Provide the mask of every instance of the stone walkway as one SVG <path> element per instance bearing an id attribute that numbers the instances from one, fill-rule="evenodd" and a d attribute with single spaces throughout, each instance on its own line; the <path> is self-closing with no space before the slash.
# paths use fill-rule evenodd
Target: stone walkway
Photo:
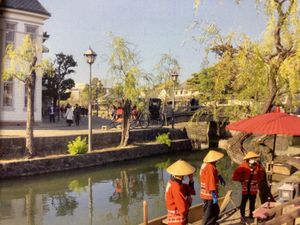
<path id="1" fill-rule="evenodd" d="M 51 123 L 47 120 L 45 120 L 34 127 L 34 136 L 38 137 L 49 136 L 62 136 L 66 135 L 87 134 L 88 132 L 88 117 L 82 117 L 79 126 L 77 126 L 73 123 L 71 127 L 68 126 L 64 118 L 59 121 L 54 122 L 56 123 Z M 25 137 L 25 133 L 26 127 L 25 125 L 21 126 L 5 126 L 1 127 L 0 134 L 0 138 L 15 137 Z M 93 127 L 93 133 L 105 132 L 100 128 L 104 125 L 110 126 L 112 120 L 105 119 L 98 117 L 93 117 L 92 121 Z M 110 130 L 118 131 L 118 129 L 114 128 Z"/>
<path id="2" fill-rule="evenodd" d="M 79 126 L 77 126 L 73 123 L 71 127 L 68 126 L 64 118 L 54 123 L 50 123 L 48 119 L 45 119 L 34 127 L 34 136 L 37 137 L 63 136 L 71 135 L 88 134 L 88 117 L 82 117 Z M 2 126 L 0 132 L 0 138 L 25 137 L 26 131 L 26 126 L 22 125 L 18 126 Z M 120 129 L 114 127 L 111 120 L 98 117 L 93 117 L 92 120 L 93 133 L 107 132 L 101 128 L 106 125 L 109 131 L 120 131 Z M 182 127 L 178 124 L 177 124 L 176 128 Z M 134 129 L 142 129 L 138 127 Z M 166 127 L 171 127 L 169 126 L 163 126 Z M 151 129 L 151 124 L 150 127 Z"/>

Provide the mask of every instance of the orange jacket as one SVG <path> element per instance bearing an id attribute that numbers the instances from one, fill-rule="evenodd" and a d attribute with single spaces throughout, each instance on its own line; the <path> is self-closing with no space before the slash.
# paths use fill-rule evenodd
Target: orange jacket
<path id="1" fill-rule="evenodd" d="M 187 193 L 183 185 L 175 181 L 171 180 L 170 180 L 167 185 L 165 194 L 166 206 L 166 207 L 168 211 L 168 224 L 177 225 L 185 225 L 186 223 L 186 217 L 188 213 L 189 207 L 189 205 L 186 194 Z"/>
<path id="2" fill-rule="evenodd" d="M 210 163 L 203 163 L 200 170 L 199 177 L 201 187 L 200 192 L 200 198 L 206 200 L 212 200 L 212 192 L 215 191 L 218 195 L 218 185 L 219 181 L 218 176 L 218 172 L 214 164 Z"/>
<path id="3" fill-rule="evenodd" d="M 243 161 L 233 173 L 232 178 L 233 181 L 237 181 L 241 182 L 242 186 L 242 194 L 245 195 L 249 194 L 253 195 L 257 195 L 258 184 L 263 178 L 263 172 L 257 164 L 255 164 L 253 168 L 250 168 L 248 163 Z"/>

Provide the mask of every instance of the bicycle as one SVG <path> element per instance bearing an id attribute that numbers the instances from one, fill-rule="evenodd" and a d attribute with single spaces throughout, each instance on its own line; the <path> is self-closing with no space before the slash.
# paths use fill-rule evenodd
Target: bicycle
<path id="1" fill-rule="evenodd" d="M 140 113 L 139 112 L 137 116 L 131 115 L 130 126 L 131 129 L 133 129 L 139 126 L 140 126 L 145 129 L 146 128 L 149 126 L 150 119 L 148 114 L 147 114 L 143 112 Z"/>

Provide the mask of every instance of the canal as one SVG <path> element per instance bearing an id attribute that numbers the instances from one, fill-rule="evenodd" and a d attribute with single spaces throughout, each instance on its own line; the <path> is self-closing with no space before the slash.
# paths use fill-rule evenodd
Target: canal
<path id="1" fill-rule="evenodd" d="M 128 161 L 111 165 L 58 173 L 0 181 L 0 225 L 62 225 L 66 224 L 73 225 L 135 225 L 143 221 L 143 199 L 147 200 L 149 205 L 149 217 L 152 218 L 163 215 L 166 211 L 164 201 L 164 188 L 169 177 L 164 168 L 169 162 L 173 162 L 180 158 L 186 160 L 197 168 L 195 179 L 195 186 L 197 193 L 193 198 L 193 204 L 199 203 L 199 182 L 198 175 L 202 160 L 206 152 L 200 151 L 195 152 L 189 152 L 165 155 Z M 219 171 L 223 175 L 227 182 L 226 187 L 221 187 L 220 193 L 223 194 L 229 189 L 234 189 L 234 201 L 238 203 L 240 190 L 239 184 L 231 182 L 231 175 L 234 167 L 228 157 L 224 157 L 218 164 Z"/>

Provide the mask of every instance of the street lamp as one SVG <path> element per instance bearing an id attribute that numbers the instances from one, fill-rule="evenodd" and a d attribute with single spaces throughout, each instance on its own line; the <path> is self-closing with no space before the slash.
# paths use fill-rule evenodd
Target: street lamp
<path id="1" fill-rule="evenodd" d="M 84 58 L 85 56 L 86 61 L 90 66 L 89 83 L 89 92 L 88 90 L 89 98 L 88 116 L 88 131 L 89 129 L 88 138 L 88 152 L 91 152 L 92 150 L 92 113 L 91 100 L 92 102 L 91 95 L 91 89 L 92 65 L 94 62 L 97 55 L 91 48 L 90 46 L 89 48 L 84 54 Z"/>
<path id="2" fill-rule="evenodd" d="M 175 86 L 179 75 L 178 74 L 176 71 L 173 71 L 171 75 L 171 76 L 173 83 L 173 89 L 172 104 L 172 119 L 171 117 L 172 121 L 172 130 L 174 127 L 174 121 L 175 123 L 174 118 L 175 102 Z"/>
<path id="3" fill-rule="evenodd" d="M 97 109 L 96 107 L 97 111 L 97 118 L 99 115 L 99 106 L 98 97 L 100 90 L 101 85 L 101 81 L 99 79 L 96 84 L 96 102 L 95 100 L 96 104 Z"/>

